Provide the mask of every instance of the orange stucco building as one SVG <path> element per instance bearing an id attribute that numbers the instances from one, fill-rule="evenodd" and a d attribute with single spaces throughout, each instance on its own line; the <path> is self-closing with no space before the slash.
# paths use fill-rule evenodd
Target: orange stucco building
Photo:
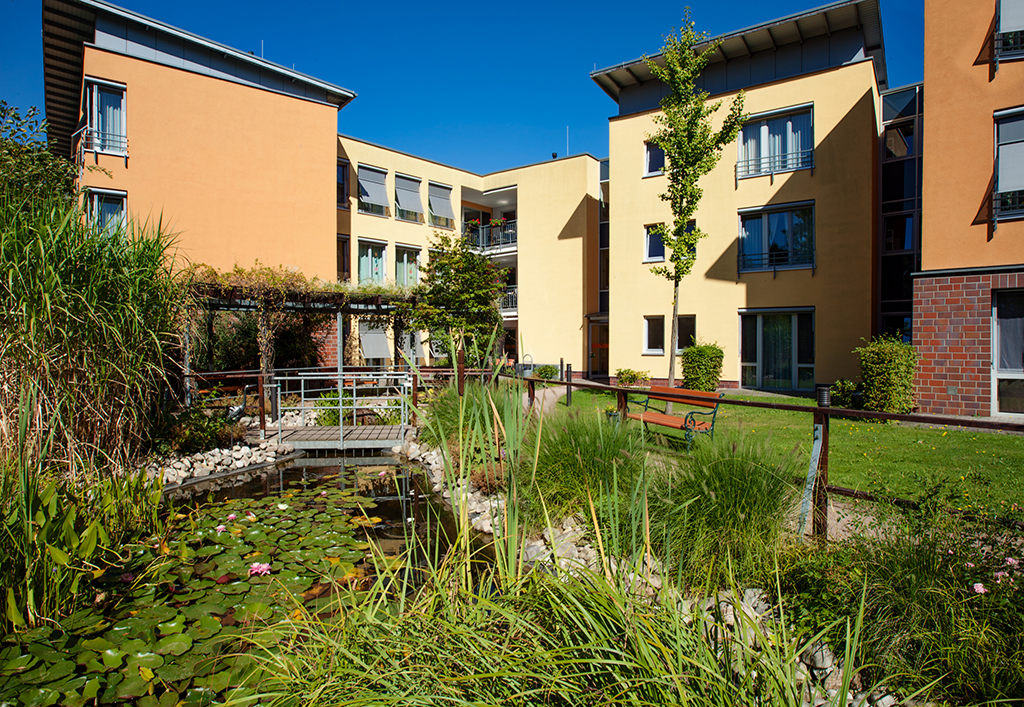
<path id="1" fill-rule="evenodd" d="M 335 251 L 335 189 L 337 113 L 356 94 L 99 0 L 43 0 L 43 14 L 47 115 L 56 149 L 81 165 L 79 184 L 84 188 L 90 211 L 102 222 L 131 218 L 140 223 L 162 221 L 177 237 L 177 257 L 226 270 L 255 263 L 279 264 L 328 280 L 335 277 L 334 264 L 323 254 Z"/>
<path id="2" fill-rule="evenodd" d="M 1024 4 L 1018 0 L 962 3 L 955 0 L 925 0 L 924 104 L 927 156 L 923 161 L 921 265 L 913 280 L 915 343 L 922 358 L 918 383 L 920 404 L 924 412 L 988 415 L 1024 415 L 1024 155 Z"/>

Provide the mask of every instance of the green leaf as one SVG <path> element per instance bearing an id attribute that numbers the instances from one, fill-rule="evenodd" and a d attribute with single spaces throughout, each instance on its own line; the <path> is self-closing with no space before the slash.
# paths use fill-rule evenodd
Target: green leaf
<path id="1" fill-rule="evenodd" d="M 7 619 L 16 627 L 21 627 L 25 625 L 24 619 L 18 607 L 13 590 L 13 588 L 7 588 Z"/>
<path id="2" fill-rule="evenodd" d="M 162 655 L 171 655 L 178 656 L 188 651 L 192 646 L 193 642 L 192 638 L 184 634 L 178 633 L 167 636 L 156 643 L 154 647 L 155 651 Z"/>
<path id="3" fill-rule="evenodd" d="M 109 668 L 114 669 L 118 668 L 122 663 L 124 656 L 126 655 L 124 651 L 119 650 L 115 648 L 111 648 L 101 652 L 101 658 L 104 665 Z"/>

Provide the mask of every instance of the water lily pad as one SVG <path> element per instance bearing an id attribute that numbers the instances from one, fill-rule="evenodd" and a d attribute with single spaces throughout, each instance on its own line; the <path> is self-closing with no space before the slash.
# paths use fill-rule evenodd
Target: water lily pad
<path id="1" fill-rule="evenodd" d="M 129 654 L 127 664 L 129 673 L 132 673 L 134 667 L 143 667 L 152 670 L 161 667 L 165 662 L 164 658 L 159 654 L 152 652 L 137 652 Z"/>
<path id="2" fill-rule="evenodd" d="M 44 661 L 51 663 L 58 661 L 63 657 L 62 653 L 56 651 L 51 645 L 40 643 L 34 643 L 28 646 L 28 652 Z"/>
<path id="3" fill-rule="evenodd" d="M 115 693 L 118 698 L 122 699 L 139 697 L 146 694 L 149 690 L 151 683 L 145 680 L 141 676 L 137 675 L 131 675 L 126 678 L 118 685 Z"/>
<path id="4" fill-rule="evenodd" d="M 35 665 L 41 661 L 37 656 L 28 653 L 12 659 L 3 667 L 3 673 L 10 674 L 27 671 Z"/>
<path id="5" fill-rule="evenodd" d="M 80 665 L 85 665 L 91 661 L 99 661 L 99 654 L 94 651 L 80 651 L 75 657 L 75 662 Z"/>
<path id="6" fill-rule="evenodd" d="M 101 659 L 103 663 L 107 668 L 114 669 L 119 668 L 126 654 L 125 652 L 116 648 L 110 648 L 100 653 Z"/>
<path id="7" fill-rule="evenodd" d="M 154 646 L 154 650 L 161 655 L 172 655 L 177 656 L 181 655 L 187 651 L 192 647 L 193 642 L 192 638 L 184 634 L 173 634 L 159 640 Z"/>
<path id="8" fill-rule="evenodd" d="M 173 620 L 158 624 L 157 627 L 158 634 L 163 636 L 180 633 L 185 629 L 186 620 L 184 616 L 178 615 Z"/>
<path id="9" fill-rule="evenodd" d="M 220 615 L 224 614 L 227 609 L 223 605 L 210 602 L 201 602 L 183 609 L 182 613 L 186 619 L 192 621 L 215 614 Z"/>
<path id="10" fill-rule="evenodd" d="M 250 588 L 249 582 L 237 582 L 226 584 L 218 588 L 218 590 L 221 594 L 232 595 L 242 594 L 248 592 Z"/>
<path id="11" fill-rule="evenodd" d="M 187 656 L 169 663 L 166 663 L 155 671 L 158 678 L 169 683 L 174 683 L 193 678 L 195 674 L 195 667 L 198 661 L 202 659 L 200 656 Z"/>
<path id="12" fill-rule="evenodd" d="M 27 707 L 45 707 L 56 704 L 60 696 L 59 692 L 46 688 L 31 688 L 20 693 L 21 704 Z"/>
<path id="13" fill-rule="evenodd" d="M 208 638 L 220 632 L 221 624 L 217 619 L 207 616 L 196 621 L 185 633 L 195 640 L 200 640 Z"/>
<path id="14" fill-rule="evenodd" d="M 182 702 L 185 707 L 205 707 L 210 704 L 216 696 L 215 692 L 211 689 L 207 687 L 193 687 L 188 689 Z"/>
<path id="15" fill-rule="evenodd" d="M 82 641 L 79 645 L 82 649 L 91 651 L 100 652 L 114 647 L 114 644 L 102 637 L 96 637 Z"/>
<path id="16" fill-rule="evenodd" d="M 273 615 L 273 610 L 265 604 L 260 602 L 251 602 L 241 606 L 240 608 L 236 610 L 235 616 L 238 621 L 265 621 Z"/>
<path id="17" fill-rule="evenodd" d="M 90 633 L 98 629 L 104 622 L 104 618 L 96 613 L 91 609 L 86 609 L 75 612 L 60 622 L 61 626 L 66 630 L 81 633 Z"/>
<path id="18" fill-rule="evenodd" d="M 206 677 L 195 680 L 195 686 L 206 687 L 216 693 L 220 693 L 226 690 L 231 683 L 233 675 L 231 669 L 223 669 Z"/>

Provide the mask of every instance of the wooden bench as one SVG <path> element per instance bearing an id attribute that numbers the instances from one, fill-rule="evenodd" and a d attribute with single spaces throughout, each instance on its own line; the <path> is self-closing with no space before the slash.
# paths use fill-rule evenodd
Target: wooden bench
<path id="1" fill-rule="evenodd" d="M 718 400 L 723 397 L 724 393 L 698 391 L 664 386 L 652 386 L 644 398 L 630 401 L 627 397 L 626 419 L 640 420 L 645 426 L 653 424 L 683 431 L 688 450 L 697 434 L 707 434 L 713 439 L 714 425 L 719 405 Z M 702 408 L 710 408 L 706 411 L 692 410 L 682 417 L 650 410 L 651 400 L 666 401 Z M 642 401 L 645 409 L 641 412 L 629 412 L 628 403 L 633 402 L 638 404 Z M 671 396 L 680 394 L 701 399 L 681 401 Z M 698 415 L 705 419 L 696 419 Z"/>

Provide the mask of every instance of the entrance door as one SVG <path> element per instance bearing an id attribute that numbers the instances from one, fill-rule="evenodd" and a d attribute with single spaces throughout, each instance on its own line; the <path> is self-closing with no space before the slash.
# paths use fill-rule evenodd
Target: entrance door
<path id="1" fill-rule="evenodd" d="M 588 378 L 609 376 L 609 354 L 608 350 L 609 338 L 609 327 L 607 323 L 590 323 L 589 328 L 589 361 Z"/>

